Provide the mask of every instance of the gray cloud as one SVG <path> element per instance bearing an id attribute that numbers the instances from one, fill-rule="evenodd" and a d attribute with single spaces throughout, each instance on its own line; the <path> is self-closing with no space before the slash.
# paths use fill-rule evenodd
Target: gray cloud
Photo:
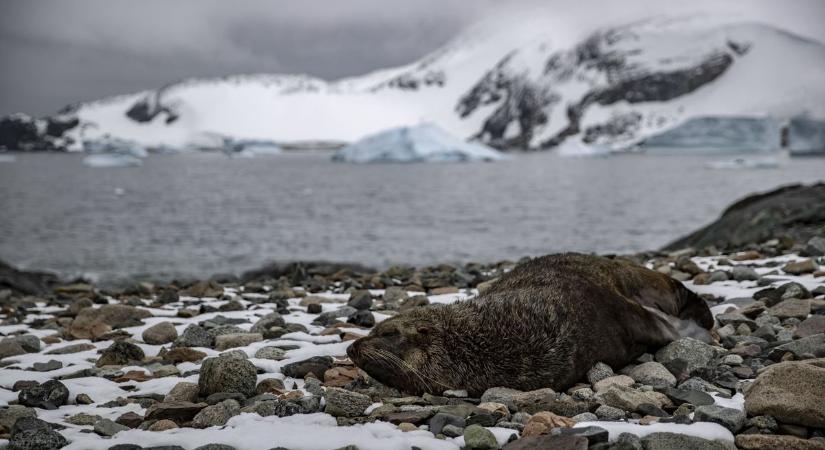
<path id="1" fill-rule="evenodd" d="M 467 26 L 487 16 L 498 16 L 525 7 L 536 8 L 561 17 L 574 10 L 598 20 L 606 16 L 620 18 L 685 9 L 687 1 L 629 0 L 618 2 L 543 0 L 496 1 L 492 0 L 260 0 L 138 0 L 0 0 L 0 114 L 19 111 L 37 114 L 49 114 L 69 103 L 159 86 L 181 78 L 261 72 L 306 73 L 328 79 L 360 74 L 374 69 L 408 63 L 439 47 Z M 793 24 L 794 30 L 824 41 L 825 3 L 819 0 L 693 0 L 688 7 L 701 10 L 701 5 L 713 2 L 715 11 L 722 4 L 749 11 L 747 17 Z M 517 19 L 504 25 L 518 28 Z"/>

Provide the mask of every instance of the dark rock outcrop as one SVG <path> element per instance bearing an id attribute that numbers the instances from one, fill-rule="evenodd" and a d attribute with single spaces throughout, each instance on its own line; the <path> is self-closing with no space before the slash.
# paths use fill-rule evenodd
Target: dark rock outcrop
<path id="1" fill-rule="evenodd" d="M 0 290 L 10 289 L 14 295 L 43 295 L 51 291 L 51 286 L 58 281 L 56 276 L 52 274 L 41 272 L 23 271 L 19 270 L 0 260 Z"/>
<path id="2" fill-rule="evenodd" d="M 810 186 L 800 185 L 785 186 L 769 192 L 749 196 L 736 202 L 725 210 L 719 219 L 705 227 L 665 246 L 663 250 L 675 250 L 688 247 L 699 248 L 714 246 L 721 250 L 739 250 L 771 239 L 788 238 L 803 244 L 813 237 L 825 235 L 825 183 L 818 183 Z"/>

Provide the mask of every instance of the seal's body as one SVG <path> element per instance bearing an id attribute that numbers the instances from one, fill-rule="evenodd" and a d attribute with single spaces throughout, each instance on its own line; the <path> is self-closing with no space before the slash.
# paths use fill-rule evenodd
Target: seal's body
<path id="1" fill-rule="evenodd" d="M 596 362 L 604 362 L 616 368 L 623 367 L 650 348 L 657 348 L 683 335 L 706 338 L 714 320 L 705 302 L 678 282 L 660 273 L 626 262 L 582 254 L 561 254 L 537 258 L 516 267 L 480 296 L 470 300 L 449 305 L 432 305 L 405 312 L 378 324 L 369 335 L 354 342 L 347 352 L 357 365 L 378 381 L 412 394 L 430 393 L 438 394 L 448 389 L 465 389 L 474 397 L 489 388 L 500 386 L 529 390 L 546 387 L 562 390 L 579 381 Z"/>

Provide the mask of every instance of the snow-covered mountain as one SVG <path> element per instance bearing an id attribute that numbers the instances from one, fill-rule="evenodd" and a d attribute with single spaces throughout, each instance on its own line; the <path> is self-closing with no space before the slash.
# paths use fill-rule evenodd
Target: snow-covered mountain
<path id="1" fill-rule="evenodd" d="M 278 141 L 353 141 L 386 128 L 432 122 L 460 137 L 476 139 L 499 148 L 537 149 L 554 147 L 574 135 L 577 140 L 623 149 L 692 118 L 704 116 L 773 116 L 781 121 L 797 115 L 825 118 L 825 45 L 767 24 L 698 16 L 649 18 L 619 25 L 577 31 L 574 35 L 554 28 L 540 18 L 522 22 L 517 29 L 486 25 L 474 27 L 437 51 L 409 65 L 333 82 L 302 75 L 244 75 L 215 79 L 182 81 L 154 90 L 74 105 L 61 112 L 60 123 L 79 122 L 59 136 L 69 149 L 81 149 L 81 141 L 108 136 L 135 141 L 144 145 L 182 148 L 215 136 Z"/>

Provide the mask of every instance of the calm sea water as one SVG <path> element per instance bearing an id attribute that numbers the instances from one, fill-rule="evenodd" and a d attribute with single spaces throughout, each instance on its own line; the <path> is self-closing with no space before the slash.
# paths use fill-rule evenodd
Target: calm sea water
<path id="1" fill-rule="evenodd" d="M 438 262 L 493 261 L 567 250 L 606 252 L 629 252 L 656 248 L 713 220 L 729 203 L 749 193 L 796 182 L 810 182 L 825 179 L 825 159 L 796 159 L 775 170 L 706 170 L 707 157 L 625 155 L 606 159 L 565 159 L 552 154 L 523 155 L 501 163 L 388 165 L 350 165 L 329 162 L 329 153 L 276 155 L 249 159 L 230 159 L 220 154 L 157 155 L 148 158 L 141 168 L 89 168 L 82 165 L 80 155 L 55 154 L 17 155 L 17 162 L 0 164 L 0 259 L 28 268 L 54 270 L 64 274 L 95 274 L 103 278 L 142 274 L 157 277 L 237 272 L 274 260 L 322 259 L 385 266 L 394 263 L 425 264 Z"/>

